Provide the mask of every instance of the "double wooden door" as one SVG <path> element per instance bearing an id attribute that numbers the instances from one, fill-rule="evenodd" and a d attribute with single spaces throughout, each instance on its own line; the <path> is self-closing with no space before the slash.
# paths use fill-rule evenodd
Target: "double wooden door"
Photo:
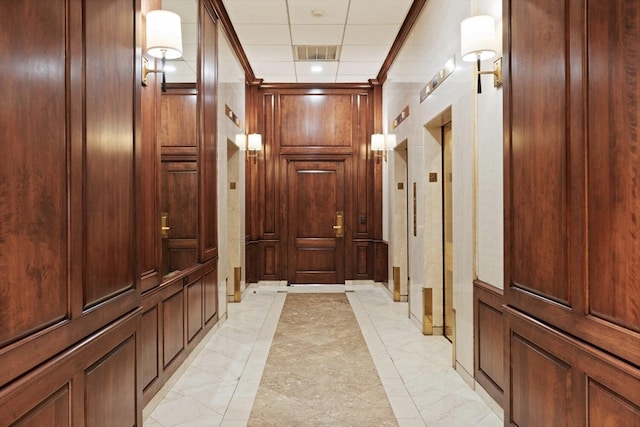
<path id="1" fill-rule="evenodd" d="M 345 161 L 328 161 L 288 160 L 287 165 L 287 207 L 288 239 L 287 243 L 288 265 L 287 277 L 290 284 L 327 284 L 344 283 L 345 199 Z"/>

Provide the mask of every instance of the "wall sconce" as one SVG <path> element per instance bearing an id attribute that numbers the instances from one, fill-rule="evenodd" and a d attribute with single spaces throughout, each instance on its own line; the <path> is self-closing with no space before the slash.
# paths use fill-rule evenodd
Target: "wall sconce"
<path id="1" fill-rule="evenodd" d="M 183 50 L 182 46 L 181 23 L 181 19 L 179 15 L 171 11 L 159 10 L 153 10 L 146 13 L 146 42 L 147 48 L 146 53 L 152 57 L 161 59 L 162 64 L 160 69 L 152 69 L 148 68 L 148 60 L 143 58 L 142 84 L 146 86 L 148 81 L 147 76 L 150 73 L 162 73 L 162 91 L 166 92 L 165 66 L 167 59 L 176 59 L 181 57 Z"/>
<path id="2" fill-rule="evenodd" d="M 372 134 L 371 139 L 371 150 L 376 158 L 383 157 L 386 162 L 387 160 L 387 150 L 395 148 L 396 142 L 396 135 L 392 134 Z"/>
<path id="3" fill-rule="evenodd" d="M 262 150 L 262 138 L 261 134 L 254 133 L 250 134 L 236 134 L 235 141 L 236 145 L 242 149 L 246 149 L 248 158 L 253 158 L 254 165 L 257 161 L 257 152 Z"/>
<path id="4" fill-rule="evenodd" d="M 502 84 L 502 58 L 498 58 L 494 63 L 494 71 L 481 71 L 481 61 L 493 58 L 496 54 L 495 46 L 496 42 L 495 20 L 493 16 L 485 15 L 479 15 L 464 19 L 461 24 L 461 48 L 462 60 L 468 62 L 477 62 L 477 93 L 482 93 L 481 82 L 481 74 L 494 74 L 494 87 L 500 87 Z"/>

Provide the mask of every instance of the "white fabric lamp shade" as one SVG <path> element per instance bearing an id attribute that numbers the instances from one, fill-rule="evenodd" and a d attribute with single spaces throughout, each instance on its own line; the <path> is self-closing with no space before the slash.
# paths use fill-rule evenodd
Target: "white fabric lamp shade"
<path id="1" fill-rule="evenodd" d="M 262 150 L 262 141 L 261 134 L 252 133 L 254 134 L 248 134 L 247 150 L 254 151 L 258 151 Z"/>
<path id="2" fill-rule="evenodd" d="M 496 37 L 495 20 L 493 16 L 485 15 L 478 15 L 463 20 L 461 24 L 461 48 L 462 60 L 468 62 L 473 62 L 477 60 L 479 55 L 480 60 L 486 60 L 494 57 L 496 53 L 495 47 L 496 41 Z"/>
<path id="3" fill-rule="evenodd" d="M 235 143 L 239 148 L 243 150 L 246 149 L 247 139 L 247 138 L 246 134 L 236 134 L 235 137 Z"/>
<path id="4" fill-rule="evenodd" d="M 181 19 L 179 15 L 173 12 L 164 10 L 154 10 L 146 13 L 146 35 L 147 53 L 151 56 L 157 58 L 162 58 L 164 53 L 165 59 L 176 59 L 181 57 L 183 51 L 182 44 Z"/>
<path id="5" fill-rule="evenodd" d="M 383 134 L 372 134 L 371 139 L 371 150 L 374 151 L 383 151 L 385 148 L 385 135 Z"/>
<path id="6" fill-rule="evenodd" d="M 385 148 L 389 150 L 394 149 L 396 145 L 396 135 L 394 134 L 386 134 L 385 137 Z"/>

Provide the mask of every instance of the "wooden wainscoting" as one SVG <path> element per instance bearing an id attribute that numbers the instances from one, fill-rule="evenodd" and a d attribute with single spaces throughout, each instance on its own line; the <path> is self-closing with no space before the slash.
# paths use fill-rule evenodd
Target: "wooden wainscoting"
<path id="1" fill-rule="evenodd" d="M 95 427 L 104 426 L 142 426 L 142 415 L 140 377 L 136 362 L 136 356 L 140 347 L 140 310 L 136 310 L 111 324 L 7 386 L 0 390 L 0 426 L 16 425 L 61 427 L 82 425 Z"/>
<path id="2" fill-rule="evenodd" d="M 640 369 L 556 329 L 532 318 L 521 312 L 505 306 L 506 362 L 505 373 L 510 376 L 505 380 L 505 392 L 512 397 L 510 404 L 505 405 L 505 425 L 530 426 L 636 426 L 640 417 Z"/>
<path id="3" fill-rule="evenodd" d="M 474 283 L 474 332 L 475 338 L 474 347 L 475 369 L 475 379 L 489 394 L 496 402 L 503 406 L 504 398 L 504 342 L 503 311 L 502 306 L 504 299 L 502 290 L 477 279 Z"/>
<path id="4" fill-rule="evenodd" d="M 143 305 L 141 338 L 142 346 L 141 351 L 140 370 L 142 374 L 143 404 L 146 405 L 188 356 L 207 333 L 218 322 L 217 271 L 217 259 L 202 265 L 198 265 L 185 273 L 166 282 L 143 297 Z"/>

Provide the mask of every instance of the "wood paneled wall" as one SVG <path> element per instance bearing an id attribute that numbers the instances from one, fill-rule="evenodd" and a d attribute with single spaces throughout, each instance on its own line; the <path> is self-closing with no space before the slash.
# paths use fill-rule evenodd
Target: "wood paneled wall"
<path id="1" fill-rule="evenodd" d="M 141 395 L 138 391 L 136 355 L 141 281 L 138 268 L 136 201 L 141 189 L 137 167 L 140 139 L 140 56 L 139 0 L 55 0 L 50 2 L 26 1 L 0 3 L 0 53 L 13 60 L 4 62 L 0 87 L 4 96 L 0 133 L 5 159 L 0 170 L 2 189 L 0 245 L 0 267 L 3 273 L 0 310 L 0 419 L 3 425 L 22 418 L 36 425 L 50 424 L 48 413 L 64 425 L 70 415 L 91 425 L 103 425 L 110 418 L 124 425 L 140 424 Z"/>
<path id="2" fill-rule="evenodd" d="M 179 138 L 164 139 L 160 128 L 162 107 L 158 78 L 152 74 L 143 90 L 140 81 L 145 12 L 160 7 L 160 0 L 27 0 L 18 2 L 0 2 L 0 53 L 12 60 L 3 62 L 0 89 L 3 93 L 0 138 L 6 158 L 0 167 L 0 240 L 2 280 L 0 302 L 0 425 L 141 426 L 143 401 L 147 402 L 218 320 L 216 139 L 215 104 L 217 85 L 217 39 L 217 21 L 207 0 L 200 3 L 201 16 L 209 16 L 202 33 L 207 39 L 201 50 L 203 68 L 198 89 L 192 88 L 192 109 L 174 122 Z M 184 270 L 164 278 L 160 218 L 163 196 L 162 161 L 168 164 L 191 165 L 193 179 L 186 197 L 193 208 L 186 218 L 192 242 L 189 262 L 179 265 Z M 180 111 L 163 111 L 177 117 Z"/>
<path id="3" fill-rule="evenodd" d="M 510 308 L 507 317 L 505 367 L 507 393 L 506 422 L 521 425 L 634 425 L 640 413 L 639 373 L 636 367 L 640 365 L 640 290 L 635 272 L 640 268 L 637 216 L 640 204 L 637 183 L 640 108 L 640 2 L 632 1 L 535 0 L 531 1 L 504 0 L 506 85 L 505 89 L 505 299 Z"/>
<path id="4" fill-rule="evenodd" d="M 305 160 L 336 158 L 344 159 L 347 173 L 345 193 L 348 205 L 345 209 L 346 236 L 345 241 L 345 279 L 374 279 L 374 242 L 381 237 L 381 201 L 375 202 L 375 179 L 377 166 L 369 149 L 369 139 L 374 127 L 374 90 L 368 85 L 348 86 L 335 85 L 322 88 L 300 85 L 268 85 L 251 87 L 249 98 L 256 111 L 255 126 L 248 131 L 262 133 L 264 148 L 259 154 L 256 164 L 251 161 L 247 162 L 247 256 L 248 280 L 286 280 L 288 261 L 285 237 L 289 227 L 286 211 L 286 165 L 288 159 Z"/>

